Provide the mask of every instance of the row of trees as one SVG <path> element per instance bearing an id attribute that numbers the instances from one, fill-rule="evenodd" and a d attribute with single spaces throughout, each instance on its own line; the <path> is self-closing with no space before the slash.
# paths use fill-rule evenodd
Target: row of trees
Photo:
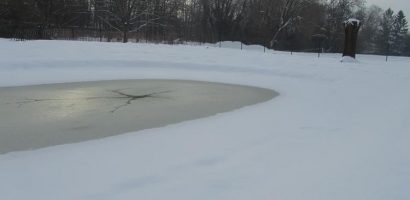
<path id="1" fill-rule="evenodd" d="M 16 37 L 27 32 L 35 32 L 38 38 L 52 39 L 53 35 L 47 30 L 70 29 L 75 37 L 74 30 L 88 30 L 98 33 L 100 38 L 107 37 L 107 32 L 116 32 L 118 37 L 125 43 L 130 39 L 137 40 L 141 39 L 155 41 L 182 41 L 215 42 L 225 40 L 233 40 L 251 44 L 260 44 L 274 49 L 300 51 L 307 51 L 316 50 L 319 46 L 328 52 L 341 52 L 344 36 L 342 23 L 347 19 L 353 17 L 363 21 L 362 29 L 359 38 L 359 51 L 363 53 L 384 54 L 388 52 L 395 55 L 410 55 L 410 39 L 407 22 L 404 13 L 400 11 L 396 13 L 389 9 L 385 11 L 376 6 L 366 6 L 364 0 L 0 0 L 0 37 Z"/>

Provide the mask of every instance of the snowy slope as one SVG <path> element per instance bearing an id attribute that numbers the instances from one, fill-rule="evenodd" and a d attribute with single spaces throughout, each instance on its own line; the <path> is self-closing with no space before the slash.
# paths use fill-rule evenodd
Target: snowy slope
<path id="1" fill-rule="evenodd" d="M 291 55 L 284 52 L 241 51 L 237 49 L 217 48 L 198 46 L 170 46 L 166 45 L 47 41 L 13 42 L 0 39 L 0 86 L 28 85 L 32 84 L 114 79 L 155 78 L 199 80 L 240 84 L 271 88 L 282 94 L 269 102 L 206 118 L 149 130 L 81 143 L 64 145 L 37 150 L 0 155 L 0 199 L 13 200 L 134 199 L 184 199 L 188 200 L 215 199 L 244 199 L 319 200 L 338 199 L 361 200 L 365 199 L 380 200 L 391 199 L 402 200 L 410 198 L 410 92 L 410 59 L 397 57 L 386 63 L 382 56 L 358 56 L 359 63 L 340 63 L 340 55 L 328 54 L 318 59 L 315 54 L 299 53 Z"/>

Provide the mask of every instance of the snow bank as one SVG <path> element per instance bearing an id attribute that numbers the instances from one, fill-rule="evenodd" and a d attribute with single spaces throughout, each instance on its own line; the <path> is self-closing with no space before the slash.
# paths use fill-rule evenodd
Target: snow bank
<path id="1" fill-rule="evenodd" d="M 273 51 L 271 50 L 270 50 L 261 45 L 247 45 L 241 42 L 237 41 L 220 41 L 222 42 L 212 43 L 199 43 L 189 42 L 185 44 L 192 45 L 198 45 L 208 47 L 218 47 L 222 48 L 235 49 L 250 50 L 263 52 L 266 51 Z"/>
<path id="2" fill-rule="evenodd" d="M 402 200 L 409 199 L 410 171 L 410 94 L 407 89 L 410 84 L 410 58 L 393 57 L 389 62 L 385 62 L 383 57 L 358 55 L 360 63 L 339 63 L 340 55 L 324 54 L 319 60 L 315 54 L 303 53 L 290 54 L 280 52 L 270 53 L 198 46 L 67 42 L 49 41 L 12 42 L 0 39 L 0 86 L 63 82 L 137 78 L 186 79 L 240 84 L 270 88 L 280 92 L 281 96 L 265 103 L 207 118 L 104 139 L 37 150 L 0 155 L 0 193 L 2 199 L 24 200 L 121 199 L 227 199 L 246 200 L 250 199 L 359 200 L 365 199 L 380 200 L 391 199 Z"/>
<path id="3" fill-rule="evenodd" d="M 346 64 L 346 62 L 350 63 L 354 63 L 358 62 L 355 58 L 348 56 L 343 56 L 341 60 L 341 62 L 345 62 Z"/>

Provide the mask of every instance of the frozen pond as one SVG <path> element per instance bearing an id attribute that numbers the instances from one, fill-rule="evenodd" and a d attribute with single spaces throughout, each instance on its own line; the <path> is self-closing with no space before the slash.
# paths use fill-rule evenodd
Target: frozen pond
<path id="1" fill-rule="evenodd" d="M 169 124 L 195 119 L 233 110 L 245 106 L 269 100 L 276 96 L 276 92 L 270 90 L 252 87 L 204 82 L 171 80 L 122 80 L 120 81 L 107 81 L 55 84 L 0 88 L 0 154 L 15 151 L 26 150 L 105 137 L 133 131 L 163 126 Z"/>

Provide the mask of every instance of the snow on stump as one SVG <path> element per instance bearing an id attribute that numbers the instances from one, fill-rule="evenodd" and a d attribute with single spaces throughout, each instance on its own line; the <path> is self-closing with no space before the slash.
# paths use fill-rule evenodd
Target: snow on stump
<path id="1" fill-rule="evenodd" d="M 358 34 L 361 24 L 359 20 L 355 19 L 350 19 L 344 22 L 345 30 L 345 39 L 343 55 L 344 59 L 342 59 L 342 63 L 345 60 L 349 60 L 344 58 L 347 57 L 353 58 L 353 61 L 356 57 L 356 49 Z"/>

